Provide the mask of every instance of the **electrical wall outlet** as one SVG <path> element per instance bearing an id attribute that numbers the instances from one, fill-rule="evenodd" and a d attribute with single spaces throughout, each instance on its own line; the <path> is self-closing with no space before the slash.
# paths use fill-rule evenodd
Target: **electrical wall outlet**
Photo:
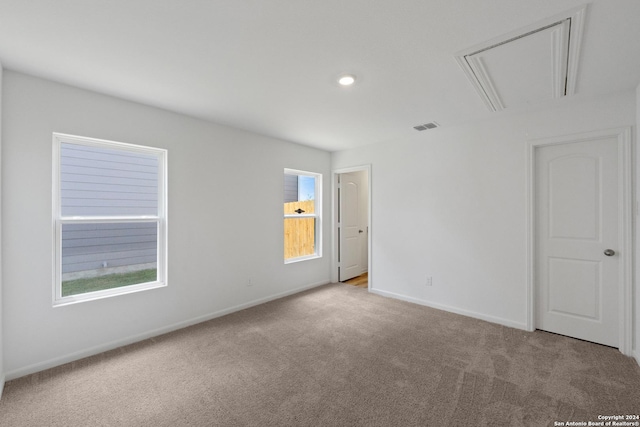
<path id="1" fill-rule="evenodd" d="M 433 280 L 432 276 L 427 276 L 426 281 L 426 286 L 432 286 L 433 284 Z"/>
<path id="2" fill-rule="evenodd" d="M 246 286 L 253 286 L 253 283 L 251 278 L 248 278 L 246 282 Z"/>

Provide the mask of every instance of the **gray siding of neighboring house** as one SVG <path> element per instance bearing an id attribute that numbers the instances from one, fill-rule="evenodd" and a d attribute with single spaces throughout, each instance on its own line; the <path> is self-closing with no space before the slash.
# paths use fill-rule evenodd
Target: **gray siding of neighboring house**
<path id="1" fill-rule="evenodd" d="M 132 223 L 102 224 L 64 224 L 62 232 L 62 274 L 82 271 L 154 263 L 157 259 L 157 223 Z"/>
<path id="2" fill-rule="evenodd" d="M 286 203 L 298 201 L 298 176 L 296 175 L 284 174 L 284 203 Z"/>
<path id="3" fill-rule="evenodd" d="M 61 178 L 62 216 L 134 215 L 157 215 L 158 162 L 155 156 L 109 149 L 63 143 L 61 151 Z"/>
<path id="4" fill-rule="evenodd" d="M 62 143 L 61 151 L 61 214 L 67 216 L 158 215 L 158 164 L 156 156 L 117 150 Z M 157 261 L 157 224 L 153 223 L 124 223 L 64 224 L 62 231 L 62 273 L 153 263 Z"/>

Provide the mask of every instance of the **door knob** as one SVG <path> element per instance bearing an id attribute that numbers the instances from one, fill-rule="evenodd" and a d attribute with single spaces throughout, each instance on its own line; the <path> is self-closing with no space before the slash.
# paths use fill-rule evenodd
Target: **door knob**
<path id="1" fill-rule="evenodd" d="M 615 251 L 611 249 L 607 249 L 604 251 L 604 255 L 608 256 L 612 256 L 615 255 Z"/>

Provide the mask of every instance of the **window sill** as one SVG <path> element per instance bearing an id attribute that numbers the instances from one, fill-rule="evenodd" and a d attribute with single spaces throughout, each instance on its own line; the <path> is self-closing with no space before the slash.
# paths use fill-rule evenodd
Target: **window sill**
<path id="1" fill-rule="evenodd" d="M 149 282 L 151 283 L 146 283 L 101 291 L 91 292 L 54 299 L 53 303 L 53 307 L 60 307 L 79 303 L 92 301 L 123 295 L 159 288 L 165 287 L 167 286 L 166 282 Z"/>
<path id="2" fill-rule="evenodd" d="M 311 255 L 300 257 L 293 258 L 284 260 L 284 264 L 289 264 L 310 260 L 317 259 L 323 257 L 320 255 L 314 254 L 312 255 Z"/>

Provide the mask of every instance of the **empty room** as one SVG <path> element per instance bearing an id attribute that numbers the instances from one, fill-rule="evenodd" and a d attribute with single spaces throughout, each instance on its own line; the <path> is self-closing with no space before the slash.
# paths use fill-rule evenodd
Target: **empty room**
<path id="1" fill-rule="evenodd" d="M 636 0 L 347 0 L 303 1 L 281 0 L 0 0 L 0 426 L 640 426 L 640 253 L 640 154 L 636 143 L 640 118 L 640 2 Z"/>

